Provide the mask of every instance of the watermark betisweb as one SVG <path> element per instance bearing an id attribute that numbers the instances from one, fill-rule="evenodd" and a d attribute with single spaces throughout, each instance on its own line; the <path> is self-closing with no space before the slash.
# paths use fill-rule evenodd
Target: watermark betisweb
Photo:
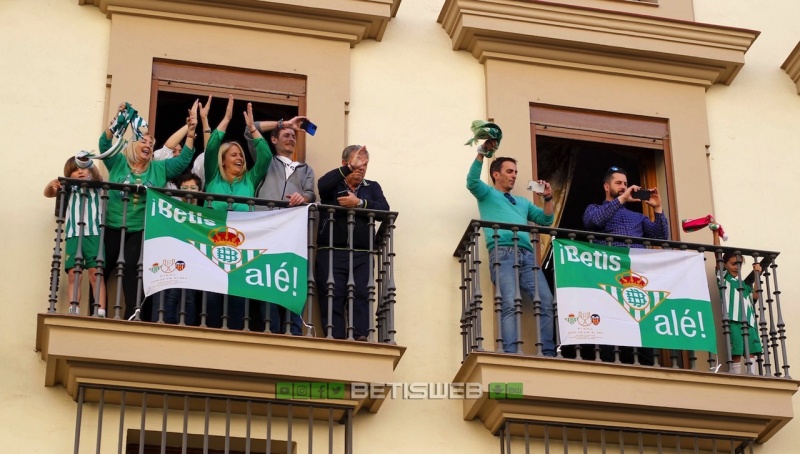
<path id="1" fill-rule="evenodd" d="M 276 398 L 281 399 L 386 399 L 416 400 L 477 399 L 483 398 L 485 392 L 481 383 L 474 382 L 458 383 L 441 383 L 419 382 L 397 383 L 356 383 L 345 384 L 341 382 L 277 382 L 276 387 Z M 522 382 L 493 382 L 488 385 L 489 399 L 522 399 L 524 394 Z"/>

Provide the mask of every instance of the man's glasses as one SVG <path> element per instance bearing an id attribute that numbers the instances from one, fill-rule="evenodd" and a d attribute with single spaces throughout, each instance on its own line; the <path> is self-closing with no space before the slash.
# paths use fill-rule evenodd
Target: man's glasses
<path id="1" fill-rule="evenodd" d="M 512 205 L 516 205 L 517 203 L 516 199 L 509 193 L 504 193 L 504 196 L 510 201 Z"/>
<path id="2" fill-rule="evenodd" d="M 181 187 L 180 185 L 180 190 L 188 190 L 195 191 L 199 190 L 199 187 L 196 185 L 182 185 Z"/>

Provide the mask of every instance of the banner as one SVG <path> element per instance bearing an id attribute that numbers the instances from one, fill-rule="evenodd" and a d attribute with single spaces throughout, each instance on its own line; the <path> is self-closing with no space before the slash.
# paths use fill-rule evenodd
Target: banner
<path id="1" fill-rule="evenodd" d="M 556 239 L 554 243 L 555 276 L 561 345 L 598 344 L 717 352 L 715 328 L 702 253 L 682 251 L 624 248 L 566 240 Z"/>
<path id="2" fill-rule="evenodd" d="M 193 289 L 268 301 L 283 306 L 298 314 L 302 312 L 307 296 L 307 232 L 308 206 L 271 211 L 243 212 L 214 210 L 185 203 L 152 190 L 148 190 L 145 220 L 143 262 L 143 282 L 145 294 L 149 295 L 170 288 Z"/>

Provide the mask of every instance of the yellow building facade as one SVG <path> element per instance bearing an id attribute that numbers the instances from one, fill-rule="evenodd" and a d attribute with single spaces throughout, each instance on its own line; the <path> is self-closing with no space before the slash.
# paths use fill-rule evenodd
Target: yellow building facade
<path id="1" fill-rule="evenodd" d="M 711 373 L 702 353 L 694 370 L 643 367 L 492 353 L 495 337 L 488 260 L 482 263 L 484 353 L 462 351 L 463 268 L 453 252 L 478 212 L 464 181 L 476 151 L 465 145 L 473 119 L 490 119 L 503 127 L 502 154 L 518 159 L 519 176 L 514 194 L 525 195 L 524 180 L 559 175 L 549 164 L 557 150 L 572 150 L 570 168 L 598 175 L 562 186 L 561 227 L 571 229 L 569 187 L 598 190 L 604 169 L 621 162 L 639 167 L 639 177 L 665 190 L 673 241 L 711 245 L 711 231 L 681 232 L 679 220 L 714 214 L 731 236 L 723 246 L 778 252 L 779 288 L 788 348 L 780 367 L 800 363 L 793 331 L 800 322 L 797 245 L 792 239 L 795 152 L 800 136 L 793 120 L 800 118 L 799 4 L 784 0 L 756 6 L 739 2 L 676 0 L 341 0 L 311 1 L 279 0 L 6 0 L 0 8 L 5 63 L 0 119 L 5 135 L 18 139 L 4 151 L 11 170 L 2 183 L 10 205 L 0 235 L 7 240 L 0 291 L 7 308 L 1 324 L 5 385 L 0 393 L 0 442 L 3 452 L 117 452 L 118 443 L 160 446 L 162 432 L 193 434 L 192 446 L 246 453 L 249 438 L 253 452 L 457 453 L 540 452 L 562 449 L 562 435 L 573 452 L 602 450 L 601 430 L 626 439 L 626 452 L 658 452 L 657 439 L 682 435 L 681 448 L 711 451 L 754 441 L 753 452 L 794 453 L 797 403 L 792 368 L 780 368 L 780 378 Z M 300 139 L 301 158 L 321 175 L 341 164 L 341 149 L 354 142 L 370 147 L 369 179 L 379 181 L 397 217 L 393 234 L 394 342 L 367 343 L 216 330 L 67 316 L 67 290 L 59 288 L 56 314 L 47 314 L 55 224 L 52 201 L 39 193 L 45 183 L 61 175 L 64 159 L 79 150 L 96 148 L 97 132 L 111 119 L 119 102 L 128 101 L 153 122 L 157 137 L 168 137 L 169 118 L 185 107 L 166 107 L 170 102 L 213 94 L 218 104 L 229 93 L 277 111 L 306 115 L 320 127 L 315 136 Z M 367 396 L 288 407 L 276 399 L 280 382 L 453 383 L 523 383 L 525 392 L 521 401 L 488 399 L 410 399 Z M 524 320 L 524 353 L 534 354 L 533 317 Z M 121 421 L 120 402 L 131 412 Z"/>

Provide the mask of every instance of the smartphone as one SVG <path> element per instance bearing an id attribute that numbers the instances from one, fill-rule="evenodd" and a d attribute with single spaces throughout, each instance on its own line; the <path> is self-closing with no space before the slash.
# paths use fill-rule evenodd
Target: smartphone
<path id="1" fill-rule="evenodd" d="M 528 187 L 527 189 L 534 192 L 539 194 L 543 193 L 545 189 L 545 185 L 534 180 L 529 180 Z"/>
<path id="2" fill-rule="evenodd" d="M 641 190 L 631 192 L 631 196 L 634 198 L 643 201 L 649 200 L 651 196 L 651 191 L 644 189 L 639 189 Z"/>
<path id="3" fill-rule="evenodd" d="M 341 197 L 345 197 L 349 195 L 350 193 L 350 191 L 348 190 L 343 190 L 338 192 L 336 197 L 338 198 Z"/>
<path id="4" fill-rule="evenodd" d="M 303 119 L 301 122 L 300 127 L 313 137 L 318 127 L 307 119 Z"/>

